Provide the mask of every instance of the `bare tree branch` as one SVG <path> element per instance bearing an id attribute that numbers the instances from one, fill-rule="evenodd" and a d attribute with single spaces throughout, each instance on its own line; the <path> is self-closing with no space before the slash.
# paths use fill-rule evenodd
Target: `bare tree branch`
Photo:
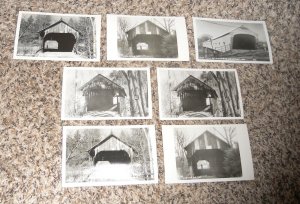
<path id="1" fill-rule="evenodd" d="M 235 132 L 236 128 L 228 127 L 230 128 L 223 127 L 224 133 L 224 134 L 220 132 L 217 128 L 213 128 L 227 143 L 228 145 L 229 143 L 230 147 L 233 147 L 233 138 L 236 136 Z"/>
<path id="2" fill-rule="evenodd" d="M 172 32 L 170 31 L 172 31 L 175 24 L 175 20 L 173 19 L 168 19 L 164 18 L 163 21 L 163 23 L 162 23 L 156 19 L 154 19 L 157 23 L 170 33 Z"/>
<path id="3" fill-rule="evenodd" d="M 76 136 L 80 135 L 79 136 L 79 138 L 77 138 L 77 141 L 76 139 L 75 144 L 70 151 L 69 155 L 67 156 L 66 161 L 67 162 L 70 160 L 72 155 L 78 147 L 82 138 L 82 137 L 79 133 L 77 129 Z"/>

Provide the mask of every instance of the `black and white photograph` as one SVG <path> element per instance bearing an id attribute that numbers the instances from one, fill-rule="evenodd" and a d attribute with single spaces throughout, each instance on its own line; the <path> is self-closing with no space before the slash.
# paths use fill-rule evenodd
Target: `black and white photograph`
<path id="1" fill-rule="evenodd" d="M 248 135 L 247 126 L 244 124 L 233 124 L 231 125 L 200 125 L 162 126 L 163 141 L 165 161 L 165 179 L 166 183 L 185 183 L 206 182 L 225 181 L 248 180 L 254 180 L 252 159 Z"/>
<path id="2" fill-rule="evenodd" d="M 138 126 L 63 126 L 63 142 L 62 165 L 62 187 L 116 185 L 145 184 L 158 183 L 157 161 L 155 135 L 155 130 L 154 126 L 146 125 Z"/>
<path id="3" fill-rule="evenodd" d="M 238 77 L 235 69 L 203 69 L 159 68 L 157 71 L 159 101 L 160 119 L 165 120 L 180 120 L 213 119 L 242 119 L 244 116 Z"/>
<path id="4" fill-rule="evenodd" d="M 253 21 L 231 20 L 221 19 L 199 18 L 193 18 L 194 31 L 196 55 L 197 61 L 210 62 L 248 63 L 273 64 L 272 55 L 270 43 L 266 25 L 264 21 Z"/>
<path id="5" fill-rule="evenodd" d="M 107 28 L 107 46 L 108 50 L 107 57 L 108 60 L 137 60 L 166 61 L 188 61 L 189 57 L 186 26 L 184 17 L 139 16 L 119 15 L 108 14 L 107 17 L 107 24 L 109 25 Z"/>
<path id="6" fill-rule="evenodd" d="M 90 15 L 68 14 L 50 13 L 34 12 L 20 11 L 18 18 L 14 49 L 14 59 L 43 60 L 87 61 L 100 61 L 100 39 L 101 15 Z"/>
<path id="7" fill-rule="evenodd" d="M 62 107 L 61 116 L 63 120 L 90 120 L 113 119 L 148 119 L 152 118 L 152 110 L 150 80 L 150 68 L 106 68 L 70 67 L 65 67 L 63 74 Z"/>

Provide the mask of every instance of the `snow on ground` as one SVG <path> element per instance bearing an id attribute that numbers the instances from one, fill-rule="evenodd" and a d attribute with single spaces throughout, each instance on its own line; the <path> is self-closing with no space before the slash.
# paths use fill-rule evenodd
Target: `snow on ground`
<path id="1" fill-rule="evenodd" d="M 98 162 L 96 166 L 94 167 L 93 168 L 91 173 L 88 179 L 90 180 L 88 181 L 111 181 L 116 180 L 114 181 L 127 180 L 133 180 L 132 176 L 131 166 L 127 164 L 111 164 L 108 162 Z"/>
<path id="2" fill-rule="evenodd" d="M 98 117 L 117 117 L 120 115 L 116 112 L 112 111 L 90 111 L 86 113 L 83 116 L 83 118 Z"/>
<path id="3" fill-rule="evenodd" d="M 142 177 L 141 172 L 135 172 L 135 167 L 139 164 L 132 163 L 134 164 L 112 164 L 106 161 L 99 161 L 96 166 L 91 165 L 74 167 L 67 166 L 66 173 L 66 182 L 106 182 L 113 181 L 111 182 L 126 181 L 131 181 L 144 180 L 143 175 Z"/>
<path id="4" fill-rule="evenodd" d="M 202 112 L 204 111 L 198 112 L 190 111 L 186 111 L 179 115 L 179 117 L 185 118 L 192 117 L 212 117 L 212 115 L 208 112 Z"/>
<path id="5" fill-rule="evenodd" d="M 36 54 L 36 57 L 47 57 L 52 58 L 50 57 L 57 58 L 86 58 L 82 56 L 74 53 L 75 52 L 46 52 L 42 53 L 44 52 L 40 52 Z"/>

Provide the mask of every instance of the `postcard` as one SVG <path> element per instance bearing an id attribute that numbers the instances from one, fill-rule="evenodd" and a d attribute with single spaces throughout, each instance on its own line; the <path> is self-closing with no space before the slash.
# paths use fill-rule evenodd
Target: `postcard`
<path id="1" fill-rule="evenodd" d="M 138 126 L 63 126 L 63 133 L 62 171 L 62 187 L 94 186 L 119 185 L 148 184 L 158 183 L 157 157 L 156 153 L 155 130 L 155 126 L 143 125 Z"/>
<path id="2" fill-rule="evenodd" d="M 68 14 L 50 13 L 34 12 L 20 11 L 19 13 L 16 32 L 13 58 L 16 59 L 41 60 L 53 60 L 76 61 L 100 61 L 100 39 L 101 15 L 90 15 Z"/>
<path id="3" fill-rule="evenodd" d="M 272 64 L 272 53 L 268 34 L 265 22 L 263 21 L 253 21 L 231 20 L 220 19 L 202 18 L 193 18 L 194 32 L 196 55 L 196 60 L 200 62 L 218 62 L 241 63 L 249 63 Z"/>
<path id="4" fill-rule="evenodd" d="M 108 14 L 107 17 L 107 60 L 127 60 L 158 61 L 189 61 L 189 54 L 186 25 L 184 17 L 139 16 L 119 15 Z"/>
<path id="5" fill-rule="evenodd" d="M 247 127 L 245 124 L 233 124 L 231 125 L 176 125 L 172 126 L 163 125 L 162 128 L 164 154 L 165 172 L 165 183 L 186 183 L 209 182 L 231 181 L 248 180 L 254 180 L 253 166 Z"/>
<path id="6" fill-rule="evenodd" d="M 61 116 L 62 120 L 77 120 L 130 119 L 152 119 L 152 106 L 150 80 L 150 68 L 118 68 L 72 67 L 65 67 L 63 74 L 62 99 Z"/>
<path id="7" fill-rule="evenodd" d="M 238 77 L 235 69 L 198 69 L 164 68 L 158 68 L 157 74 L 159 101 L 160 119 L 165 120 L 186 120 L 209 119 L 243 119 L 243 108 Z"/>

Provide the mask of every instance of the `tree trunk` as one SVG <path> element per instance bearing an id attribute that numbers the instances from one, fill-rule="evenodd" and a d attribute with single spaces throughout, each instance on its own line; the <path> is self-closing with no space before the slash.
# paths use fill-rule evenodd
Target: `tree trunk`
<path id="1" fill-rule="evenodd" d="M 30 24 L 27 26 L 28 27 L 24 29 L 19 36 L 18 40 L 19 40 L 24 36 L 27 31 L 32 25 L 33 24 Z"/>
<path id="2" fill-rule="evenodd" d="M 71 149 L 69 154 L 66 159 L 66 163 L 70 160 L 72 155 L 77 148 L 80 143 L 81 139 L 81 137 L 78 131 L 75 133 L 80 136 L 79 137 L 72 149 Z"/>
<path id="3" fill-rule="evenodd" d="M 211 73 L 212 75 L 216 81 L 217 82 L 220 94 L 222 107 L 223 116 L 227 116 L 227 111 L 226 107 L 225 100 L 221 86 L 221 84 L 218 77 L 212 72 Z M 216 71 L 217 75 L 221 73 L 217 72 Z"/>
<path id="4" fill-rule="evenodd" d="M 149 133 L 149 129 L 143 128 L 143 131 L 147 140 L 147 144 L 149 157 L 149 161 L 150 173 L 151 178 L 154 174 L 152 166 L 153 162 L 153 159 L 151 153 L 152 152 L 151 141 Z"/>
<path id="5" fill-rule="evenodd" d="M 171 82 L 170 71 L 168 71 L 168 80 L 169 84 L 168 82 L 169 87 L 168 85 L 169 90 L 168 93 L 170 94 L 169 101 L 170 114 L 172 114 L 173 113 L 172 108 L 172 97 L 171 86 Z"/>
<path id="6" fill-rule="evenodd" d="M 77 79 L 78 73 L 76 69 L 75 74 L 75 91 L 74 89 L 75 93 L 74 110 L 75 115 L 77 113 L 76 109 L 77 111 Z"/>
<path id="7" fill-rule="evenodd" d="M 136 100 L 138 108 L 140 115 L 140 116 L 144 116 L 146 114 L 143 111 L 143 110 L 140 98 L 142 97 L 140 96 L 139 96 L 139 92 L 138 88 L 136 84 L 136 80 L 134 76 L 132 71 L 128 71 L 129 78 L 131 78 L 133 83 L 134 92 L 135 96 L 138 96 L 140 97 Z"/>
<path id="8" fill-rule="evenodd" d="M 229 73 L 227 72 L 224 74 L 226 75 L 226 79 L 228 84 L 229 91 L 232 104 L 233 109 L 235 116 L 237 116 L 237 112 L 235 102 L 232 91 L 232 87 L 229 77 Z M 238 101 L 237 102 L 238 104 Z"/>
<path id="9" fill-rule="evenodd" d="M 232 105 L 229 100 L 230 100 L 229 96 L 228 91 L 224 82 L 225 80 L 221 74 L 221 72 L 219 75 L 221 83 L 222 87 L 223 85 L 223 90 L 225 91 L 223 91 L 226 97 L 225 98 L 225 102 L 228 108 L 229 117 L 230 116 L 234 116 L 233 107 L 230 105 Z"/>
<path id="10" fill-rule="evenodd" d="M 144 115 L 146 114 L 146 106 L 143 92 L 142 85 L 141 75 L 141 71 L 137 71 L 139 88 L 139 91 L 141 99 L 142 107 Z"/>
<path id="11" fill-rule="evenodd" d="M 130 106 L 130 110 L 131 116 L 134 116 L 135 114 L 133 99 L 132 92 L 131 84 L 131 80 L 130 79 L 125 71 L 121 71 L 124 77 L 126 78 L 128 86 L 129 98 Z"/>
<path id="12" fill-rule="evenodd" d="M 90 35 L 90 30 L 91 29 L 87 28 L 87 36 L 88 34 L 87 42 L 88 46 L 89 58 L 91 59 L 92 58 L 91 53 L 92 55 L 91 50 L 91 43 L 89 33 Z"/>
<path id="13" fill-rule="evenodd" d="M 96 40 L 95 24 L 95 19 L 93 22 L 92 17 L 89 18 L 91 23 L 92 28 L 92 32 L 93 46 L 93 58 L 95 53 L 95 57 L 96 55 L 96 43 L 95 38 Z"/>

